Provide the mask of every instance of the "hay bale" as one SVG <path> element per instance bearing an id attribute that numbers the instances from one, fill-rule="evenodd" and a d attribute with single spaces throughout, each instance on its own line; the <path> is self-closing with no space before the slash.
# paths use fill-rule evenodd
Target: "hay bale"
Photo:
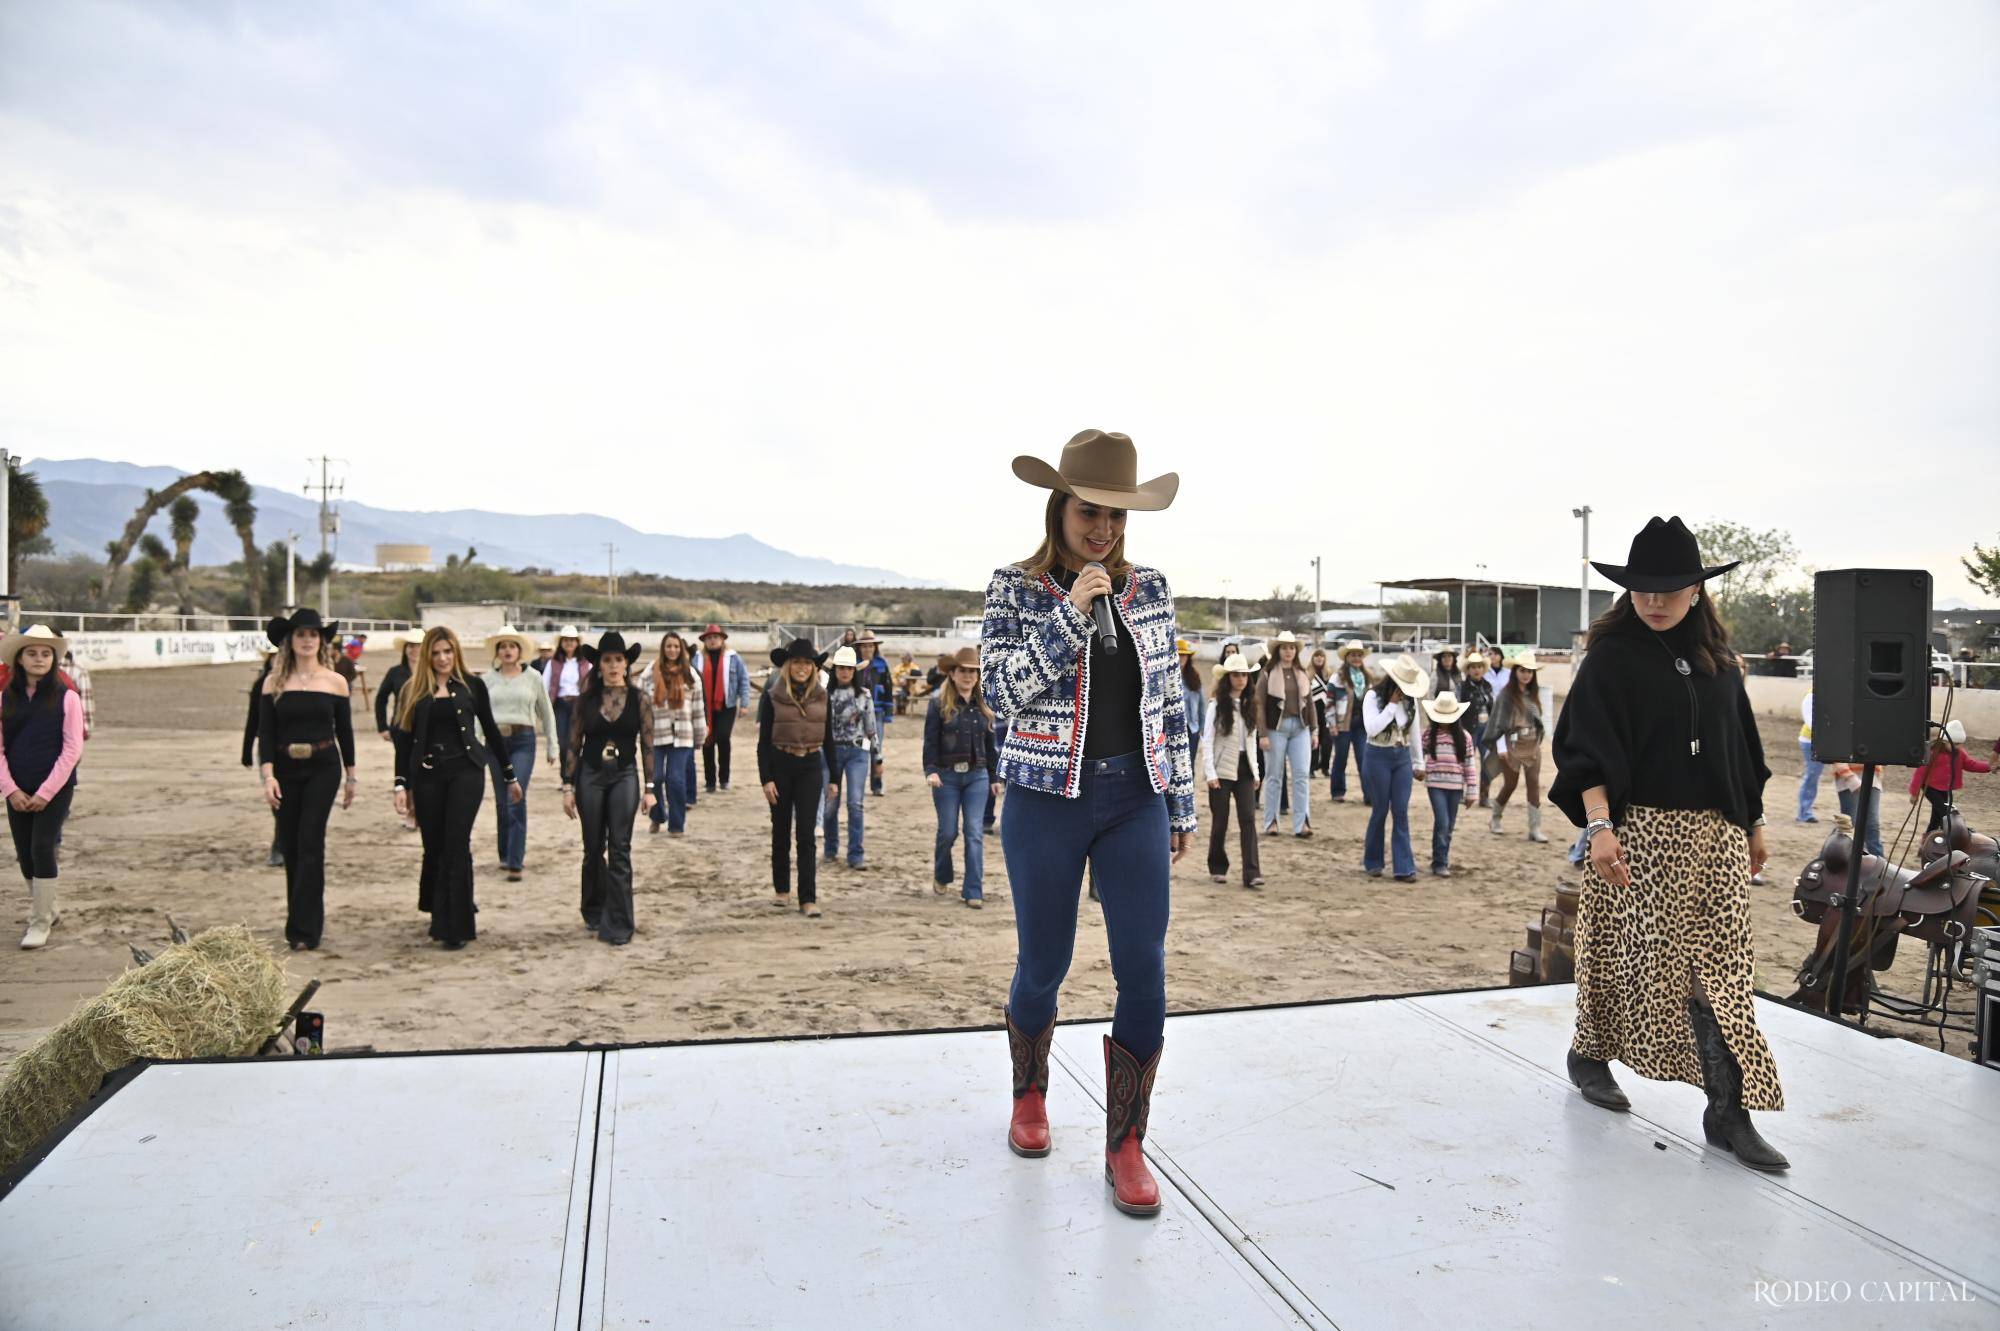
<path id="1" fill-rule="evenodd" d="M 17 1057 L 0 1083 L 0 1170 L 8 1167 L 90 1098 L 104 1076 L 139 1059 L 171 1059 L 255 1054 L 286 1012 L 284 969 L 244 925 L 212 928 L 166 950 L 148 964 L 123 971 L 100 995 L 83 1001 L 65 1021 Z"/>

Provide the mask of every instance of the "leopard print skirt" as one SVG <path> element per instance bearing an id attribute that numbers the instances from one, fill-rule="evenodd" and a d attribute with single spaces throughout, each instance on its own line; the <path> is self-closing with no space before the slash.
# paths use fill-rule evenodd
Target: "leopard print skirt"
<path id="1" fill-rule="evenodd" d="M 1631 868 L 1631 888 L 1610 887 L 1586 859 L 1578 912 L 1576 944 L 1577 1018 L 1574 1050 L 1585 1057 L 1620 1061 L 1645 1078 L 1704 1084 L 1686 1008 L 1697 975 L 1743 1076 L 1743 1106 L 1755 1110 L 1782 1110 L 1784 1098 L 1770 1051 L 1754 1019 L 1747 835 L 1713 810 L 1670 810 L 1633 805 L 1616 831 Z"/>

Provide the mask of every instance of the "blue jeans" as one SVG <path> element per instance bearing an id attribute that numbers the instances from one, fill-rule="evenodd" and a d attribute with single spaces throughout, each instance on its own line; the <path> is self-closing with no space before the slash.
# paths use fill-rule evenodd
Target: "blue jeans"
<path id="1" fill-rule="evenodd" d="M 854 745 L 836 745 L 834 765 L 828 782 L 842 787 L 848 816 L 847 861 L 851 866 L 859 866 L 864 861 L 864 808 L 871 755 L 869 750 Z M 838 801 L 825 800 L 822 823 L 826 858 L 831 859 L 838 853 L 840 814 Z"/>
<path id="2" fill-rule="evenodd" d="M 1433 818 L 1431 849 L 1431 870 L 1448 869 L 1450 846 L 1464 791 L 1457 789 L 1441 789 L 1426 787 Z"/>
<path id="3" fill-rule="evenodd" d="M 1266 769 L 1263 796 L 1263 825 L 1267 828 L 1276 826 L 1286 763 L 1291 765 L 1290 804 L 1293 833 L 1302 832 L 1307 825 L 1311 759 L 1311 733 L 1305 722 L 1299 718 L 1284 718 L 1271 733 L 1271 747 L 1264 755 Z"/>
<path id="4" fill-rule="evenodd" d="M 1390 846 L 1395 876 L 1414 877 L 1416 869 L 1408 827 L 1408 805 L 1413 786 L 1412 759 L 1407 745 L 1374 746 L 1362 770 L 1362 784 L 1372 806 L 1365 835 L 1363 866 L 1368 873 L 1379 873 L 1384 866 L 1383 832 L 1385 823 L 1393 819 Z"/>
<path id="5" fill-rule="evenodd" d="M 1824 765 L 1813 757 L 1811 740 L 1800 738 L 1799 743 L 1803 767 L 1802 777 L 1798 793 L 1798 820 L 1803 821 L 1812 815 Z"/>
<path id="6" fill-rule="evenodd" d="M 882 776 L 886 754 L 886 742 L 887 730 L 893 719 L 893 710 L 887 713 L 877 710 L 878 732 L 875 749 L 872 755 L 871 790 L 879 796 L 883 790 Z"/>
<path id="7" fill-rule="evenodd" d="M 1056 1017 L 1058 991 L 1072 959 L 1085 863 L 1094 866 L 1117 993 L 1111 1036 L 1143 1063 L 1161 1048 L 1165 1010 L 1165 943 L 1170 897 L 1170 826 L 1165 796 L 1152 790 L 1143 756 L 1135 753 L 1107 759 L 1081 759 L 1080 792 L 1075 800 L 1014 784 L 1007 793 L 1008 810 L 1001 822 L 1001 840 L 1013 896 L 1018 950 L 1007 1010 L 1020 1030 L 1037 1033 Z"/>
<path id="8" fill-rule="evenodd" d="M 1368 798 L 1365 777 L 1366 732 L 1360 717 L 1360 707 L 1358 702 L 1353 710 L 1355 718 L 1346 730 L 1336 735 L 1336 756 L 1331 766 L 1332 794 L 1343 797 L 1347 792 L 1346 762 L 1348 753 L 1352 753 L 1357 784 L 1362 786 L 1364 798 Z"/>
<path id="9" fill-rule="evenodd" d="M 1884 792 L 1877 790 L 1870 804 L 1870 811 L 1863 847 L 1865 853 L 1886 858 L 1882 844 L 1880 828 L 1880 811 Z M 1859 799 L 1860 790 L 1837 789 L 1836 793 L 1840 811 L 1852 819 Z"/>
<path id="10" fill-rule="evenodd" d="M 520 731 L 508 737 L 505 742 L 506 755 L 523 790 L 523 800 L 517 805 L 509 801 L 499 762 L 491 763 L 491 770 L 496 796 L 496 828 L 499 858 L 508 870 L 519 870 L 524 864 L 527 817 L 527 790 L 535 762 L 538 737 L 533 731 Z"/>
<path id="11" fill-rule="evenodd" d="M 1333 753 L 1329 756 L 1330 794 L 1334 799 L 1344 798 L 1347 792 L 1347 759 L 1351 747 L 1356 747 L 1351 728 L 1332 732 Z M 1359 760 L 1357 748 L 1357 774 Z"/>
<path id="12" fill-rule="evenodd" d="M 695 749 L 687 746 L 660 746 L 655 748 L 654 771 L 655 804 L 650 815 L 651 822 L 656 825 L 664 822 L 672 834 L 685 831 L 687 809 L 693 804 L 692 795 L 695 783 Z"/>
<path id="13" fill-rule="evenodd" d="M 954 878 L 952 854 L 962 820 L 966 839 L 966 874 L 961 896 L 969 901 L 983 897 L 983 842 L 991 776 L 984 767 L 976 767 L 962 773 L 946 769 L 938 772 L 942 785 L 932 791 L 937 820 L 934 854 L 934 881 L 950 884 Z"/>

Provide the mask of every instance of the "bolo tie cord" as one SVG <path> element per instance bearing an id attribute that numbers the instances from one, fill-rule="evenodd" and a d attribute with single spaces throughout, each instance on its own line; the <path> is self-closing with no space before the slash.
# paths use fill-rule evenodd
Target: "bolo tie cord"
<path id="1" fill-rule="evenodd" d="M 1690 703 L 1690 731 L 1689 748 L 1691 756 L 1699 756 L 1700 750 L 1698 697 L 1691 681 L 1692 668 L 1685 658 L 1674 652 L 1662 635 L 1655 630 L 1652 635 L 1672 661 L 1676 671 L 1680 675 Z"/>

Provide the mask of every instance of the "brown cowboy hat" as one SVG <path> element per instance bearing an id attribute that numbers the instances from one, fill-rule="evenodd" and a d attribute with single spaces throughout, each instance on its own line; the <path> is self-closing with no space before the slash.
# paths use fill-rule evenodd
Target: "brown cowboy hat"
<path id="1" fill-rule="evenodd" d="M 980 649 L 976 644 L 961 649 L 948 658 L 951 668 L 956 669 L 961 668 L 980 669 Z"/>
<path id="2" fill-rule="evenodd" d="M 1178 490 L 1178 474 L 1170 473 L 1139 483 L 1136 450 L 1129 435 L 1092 429 L 1079 432 L 1065 445 L 1058 467 L 1031 455 L 1018 455 L 1011 464 L 1015 476 L 1034 486 L 1069 494 L 1086 501 L 1115 508 L 1145 511 L 1163 510 L 1170 506 Z"/>

